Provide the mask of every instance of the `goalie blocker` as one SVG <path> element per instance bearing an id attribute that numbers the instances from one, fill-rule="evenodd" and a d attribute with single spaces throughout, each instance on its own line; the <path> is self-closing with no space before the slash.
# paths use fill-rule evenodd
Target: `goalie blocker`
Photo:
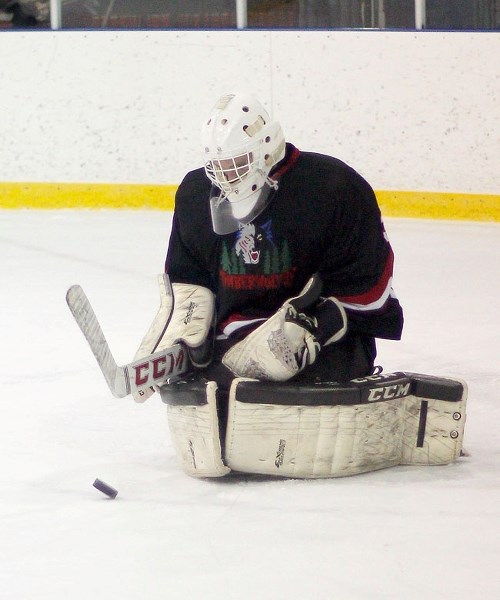
<path id="1" fill-rule="evenodd" d="M 351 381 L 346 384 L 324 383 L 313 385 L 280 384 L 240 378 L 234 380 L 229 393 L 227 423 L 219 424 L 216 383 L 202 380 L 186 381 L 160 388 L 162 400 L 168 405 L 168 422 L 175 448 L 186 474 L 201 477 L 220 477 L 232 471 L 299 478 L 337 477 L 356 474 L 399 465 L 443 465 L 452 462 L 460 455 L 464 433 L 467 386 L 463 381 L 410 373 L 389 373 L 369 376 Z"/>

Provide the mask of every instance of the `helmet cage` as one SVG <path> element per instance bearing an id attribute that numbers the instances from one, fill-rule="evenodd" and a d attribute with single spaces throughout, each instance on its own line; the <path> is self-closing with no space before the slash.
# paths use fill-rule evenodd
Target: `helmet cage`
<path id="1" fill-rule="evenodd" d="M 221 233 L 237 230 L 238 223 L 247 223 L 254 218 L 267 206 L 271 196 L 270 191 L 278 189 L 278 182 L 270 177 L 271 170 L 285 155 L 285 139 L 279 123 L 271 120 L 267 112 L 253 96 L 242 94 L 231 94 L 220 98 L 202 128 L 202 141 L 204 148 L 204 169 L 207 176 L 219 193 L 213 194 L 211 200 L 212 219 L 215 233 Z"/>
<path id="2" fill-rule="evenodd" d="M 257 168 L 257 161 L 254 157 L 256 153 L 248 151 L 235 156 L 230 156 L 226 158 L 212 158 L 205 163 L 205 172 L 214 185 L 218 187 L 226 196 L 233 192 L 238 194 L 242 183 L 245 178 Z"/>

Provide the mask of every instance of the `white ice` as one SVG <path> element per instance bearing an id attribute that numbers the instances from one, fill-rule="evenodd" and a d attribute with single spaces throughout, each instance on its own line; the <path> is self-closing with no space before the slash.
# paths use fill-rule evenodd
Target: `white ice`
<path id="1" fill-rule="evenodd" d="M 500 224 L 386 219 L 386 224 L 396 255 L 395 289 L 405 309 L 406 325 L 402 342 L 379 342 L 379 361 L 386 371 L 403 370 L 462 378 L 470 385 L 465 443 L 469 455 L 445 467 L 399 467 L 343 479 L 300 481 L 241 476 L 208 481 L 189 478 L 179 468 L 167 430 L 166 411 L 157 394 L 144 405 L 112 397 L 85 341 L 66 306 L 64 293 L 71 284 L 80 283 L 88 294 L 119 363 L 128 363 L 157 308 L 156 274 L 162 271 L 171 218 L 170 213 L 94 211 L 1 211 L 0 216 L 1 295 L 0 430 L 0 600 L 156 600 L 263 599 L 282 600 L 500 599 L 500 267 Z M 120 491 L 112 501 L 91 486 L 97 476 Z"/>

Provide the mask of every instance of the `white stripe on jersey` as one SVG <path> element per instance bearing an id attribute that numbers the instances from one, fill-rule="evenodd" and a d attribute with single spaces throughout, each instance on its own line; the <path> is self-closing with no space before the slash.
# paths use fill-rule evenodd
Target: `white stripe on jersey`
<path id="1" fill-rule="evenodd" d="M 343 307 L 355 311 L 362 311 L 360 312 L 377 310 L 383 307 L 389 297 L 396 297 L 396 296 L 392 287 L 392 282 L 393 278 L 390 277 L 384 290 L 382 294 L 379 298 L 372 302 L 368 304 L 340 302 Z"/>

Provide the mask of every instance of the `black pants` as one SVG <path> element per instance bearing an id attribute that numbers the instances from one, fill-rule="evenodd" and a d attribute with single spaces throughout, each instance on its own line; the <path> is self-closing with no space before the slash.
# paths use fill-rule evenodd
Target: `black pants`
<path id="1" fill-rule="evenodd" d="M 373 369 L 376 352 L 375 340 L 371 337 L 352 333 L 348 333 L 341 341 L 326 347 L 321 350 L 315 363 L 307 367 L 300 373 L 288 382 L 290 383 L 341 382 L 371 374 Z M 225 353 L 237 340 L 224 340 L 216 341 L 213 362 L 205 369 L 197 373 L 201 376 L 217 382 L 220 390 L 228 390 L 235 375 L 222 364 L 222 358 Z"/>

